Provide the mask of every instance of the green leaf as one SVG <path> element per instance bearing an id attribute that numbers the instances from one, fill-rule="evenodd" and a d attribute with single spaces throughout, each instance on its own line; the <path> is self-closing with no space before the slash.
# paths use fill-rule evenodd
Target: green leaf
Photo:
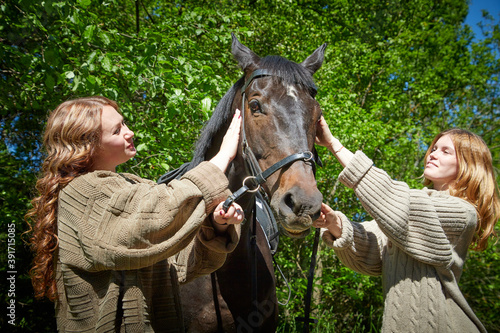
<path id="1" fill-rule="evenodd" d="M 113 68 L 111 60 L 108 56 L 108 54 L 106 54 L 102 59 L 102 67 L 107 71 L 112 71 Z"/>
<path id="2" fill-rule="evenodd" d="M 105 45 L 109 45 L 111 41 L 108 34 L 102 31 L 99 34 L 100 39 L 104 44 Z"/>
<path id="3" fill-rule="evenodd" d="M 85 29 L 84 34 L 83 34 L 86 39 L 92 39 L 94 32 L 96 27 L 93 25 L 88 25 Z"/>
<path id="4" fill-rule="evenodd" d="M 210 97 L 205 97 L 201 102 L 201 108 L 203 112 L 207 114 L 211 112 L 211 107 L 212 101 Z"/>
<path id="5" fill-rule="evenodd" d="M 142 151 L 147 150 L 148 146 L 144 143 L 139 144 L 136 148 L 136 149 L 138 152 Z"/>
<path id="6" fill-rule="evenodd" d="M 93 62 L 97 55 L 97 51 L 92 51 L 94 52 L 91 52 L 86 61 L 89 64 L 93 63 Z"/>
<path id="7" fill-rule="evenodd" d="M 91 0 L 78 0 L 79 5 L 83 7 L 83 8 L 87 8 L 91 3 Z"/>

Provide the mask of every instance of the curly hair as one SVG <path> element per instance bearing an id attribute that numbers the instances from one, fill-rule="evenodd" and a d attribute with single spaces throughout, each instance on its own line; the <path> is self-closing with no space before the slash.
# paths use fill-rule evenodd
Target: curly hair
<path id="1" fill-rule="evenodd" d="M 57 223 L 58 200 L 60 191 L 73 179 L 92 170 L 93 158 L 100 144 L 101 132 L 101 114 L 104 106 L 111 106 L 118 110 L 116 102 L 100 96 L 94 96 L 70 100 L 62 103 L 51 113 L 47 121 L 43 139 L 43 143 L 47 154 L 42 166 L 42 173 L 36 184 L 36 189 L 39 195 L 31 201 L 32 207 L 25 216 L 29 226 L 28 231 L 31 235 L 29 240 L 34 256 L 33 265 L 30 272 L 36 298 L 46 297 L 53 301 L 57 300 L 57 291 L 55 277 L 55 262 L 58 248 Z"/>
<path id="2" fill-rule="evenodd" d="M 462 129 L 451 129 L 440 133 L 435 137 L 428 150 L 425 156 L 426 161 L 437 141 L 445 135 L 449 135 L 454 145 L 457 157 L 458 167 L 457 176 L 454 182 L 449 185 L 449 190 L 451 195 L 464 199 L 473 205 L 476 209 L 478 217 L 478 221 L 475 233 L 470 248 L 479 251 L 486 249 L 488 243 L 488 239 L 491 235 L 496 236 L 494 227 L 500 218 L 500 207 L 499 192 L 495 177 L 492 161 L 492 157 L 491 153 L 483 139 L 478 135 Z M 423 185 L 430 185 L 432 182 L 426 178 Z"/>

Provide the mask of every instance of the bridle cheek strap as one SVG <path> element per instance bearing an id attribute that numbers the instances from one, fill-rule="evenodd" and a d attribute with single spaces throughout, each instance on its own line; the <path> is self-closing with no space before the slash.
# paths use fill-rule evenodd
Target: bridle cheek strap
<path id="1" fill-rule="evenodd" d="M 311 161 L 313 166 L 313 171 L 315 174 L 316 161 L 318 160 L 317 153 L 308 151 L 291 155 L 274 164 L 264 172 L 262 171 L 254 154 L 248 144 L 245 131 L 245 107 L 246 95 L 245 91 L 254 79 L 265 76 L 280 76 L 264 69 L 254 70 L 241 88 L 242 100 L 242 105 L 241 109 L 242 123 L 241 139 L 242 145 L 242 154 L 247 172 L 252 176 L 245 178 L 241 188 L 228 197 L 223 206 L 224 211 L 228 210 L 232 203 L 248 192 L 255 192 L 259 190 L 261 184 L 265 182 L 267 178 L 280 169 L 289 165 L 299 160 L 302 160 L 306 162 Z M 314 93 L 318 90 L 315 85 L 309 87 Z M 253 183 L 247 185 L 250 180 Z M 248 186 L 254 186 L 251 188 Z"/>

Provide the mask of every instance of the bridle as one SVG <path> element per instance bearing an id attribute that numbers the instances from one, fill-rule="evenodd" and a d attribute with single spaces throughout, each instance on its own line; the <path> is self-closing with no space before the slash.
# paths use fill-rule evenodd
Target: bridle
<path id="1" fill-rule="evenodd" d="M 270 76 L 280 76 L 265 69 L 258 69 L 253 71 L 249 77 L 245 82 L 241 89 L 242 98 L 241 115 L 242 118 L 241 129 L 242 155 L 247 173 L 251 175 L 247 177 L 242 181 L 242 187 L 231 195 L 224 203 L 224 210 L 227 210 L 231 204 L 247 192 L 252 193 L 257 192 L 262 184 L 267 180 L 267 178 L 277 171 L 297 161 L 301 160 L 305 162 L 312 162 L 314 173 L 315 171 L 315 163 L 321 166 L 321 162 L 315 153 L 309 151 L 301 152 L 290 155 L 282 159 L 264 171 L 262 171 L 254 153 L 248 143 L 245 128 L 245 112 L 246 90 L 253 80 L 258 78 Z M 314 98 L 318 88 L 313 84 L 308 86 Z M 262 192 L 265 198 L 268 195 Z"/>
<path id="2" fill-rule="evenodd" d="M 274 217 L 267 203 L 267 193 L 263 191 L 259 191 L 267 178 L 279 170 L 290 165 L 295 162 L 301 160 L 305 162 L 312 162 L 313 171 L 315 175 L 315 168 L 316 164 L 322 166 L 321 162 L 315 151 L 314 152 L 308 151 L 296 153 L 288 156 L 279 161 L 264 171 L 262 171 L 254 154 L 248 143 L 245 128 L 245 107 L 246 95 L 245 91 L 253 80 L 258 78 L 270 76 L 280 76 L 265 69 L 257 69 L 251 73 L 249 77 L 245 82 L 241 89 L 242 98 L 241 115 L 242 119 L 241 130 L 242 154 L 246 171 L 250 175 L 243 180 L 241 188 L 236 191 L 230 196 L 226 200 L 223 205 L 223 209 L 227 211 L 233 202 L 237 200 L 245 194 L 249 193 L 253 195 L 252 220 L 252 229 L 250 242 L 252 259 L 251 264 L 252 286 L 252 305 L 254 313 L 258 313 L 257 304 L 257 257 L 256 252 L 257 204 L 259 200 L 267 211 L 265 216 L 269 217 L 274 226 L 270 229 L 276 231 L 272 234 L 266 236 L 272 250 L 271 242 L 276 238 L 276 247 L 273 251 L 277 251 L 277 239 L 279 235 Z M 316 229 L 312 256 L 306 297 L 305 316 L 295 320 L 304 322 L 304 331 L 309 333 L 309 323 L 316 321 L 309 319 L 310 305 L 313 277 L 319 238 L 319 229 Z M 213 293 L 219 332 L 222 332 L 222 319 L 218 302 L 215 275 L 213 272 L 211 276 L 212 281 Z M 316 95 L 317 87 L 313 84 L 307 85 L 313 97 Z M 278 265 L 274 259 L 274 253 L 272 251 L 274 264 Z M 262 224 L 263 221 L 258 220 Z"/>

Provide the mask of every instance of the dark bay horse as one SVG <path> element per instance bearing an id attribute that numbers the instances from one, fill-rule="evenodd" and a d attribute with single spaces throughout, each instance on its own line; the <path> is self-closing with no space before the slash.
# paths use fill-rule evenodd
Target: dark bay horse
<path id="1" fill-rule="evenodd" d="M 316 92 L 312 76 L 322 65 L 326 43 L 299 64 L 278 56 L 269 56 L 261 58 L 241 43 L 233 34 L 232 53 L 245 75 L 234 84 L 218 104 L 212 116 L 204 128 L 198 141 L 190 168 L 214 156 L 218 149 L 236 108 L 240 109 L 243 114 L 244 124 L 242 129 L 255 160 L 262 171 L 266 170 L 275 163 L 293 154 L 304 152 L 313 152 L 316 126 L 321 114 L 320 106 L 314 98 Z M 252 271 L 250 256 L 252 224 L 251 194 L 242 197 L 238 202 L 245 210 L 247 221 L 243 223 L 240 242 L 234 252 L 228 255 L 226 262 L 216 273 L 218 284 L 218 298 L 224 332 L 275 332 L 278 319 L 278 303 L 276 297 L 276 282 L 270 248 L 261 227 L 256 227 L 257 248 L 256 252 L 258 291 L 257 300 L 251 298 Z M 297 161 L 272 174 L 262 186 L 266 196 L 270 199 L 270 206 L 282 234 L 294 238 L 303 238 L 310 232 L 313 221 L 319 217 L 322 197 L 316 185 L 313 161 Z M 186 329 L 191 332 L 217 332 L 217 322 L 210 276 L 206 276 L 181 286 L 181 293 Z M 241 147 L 228 172 L 230 188 L 233 192 L 240 188 L 244 179 L 249 175 L 243 151 L 245 147 Z"/>

